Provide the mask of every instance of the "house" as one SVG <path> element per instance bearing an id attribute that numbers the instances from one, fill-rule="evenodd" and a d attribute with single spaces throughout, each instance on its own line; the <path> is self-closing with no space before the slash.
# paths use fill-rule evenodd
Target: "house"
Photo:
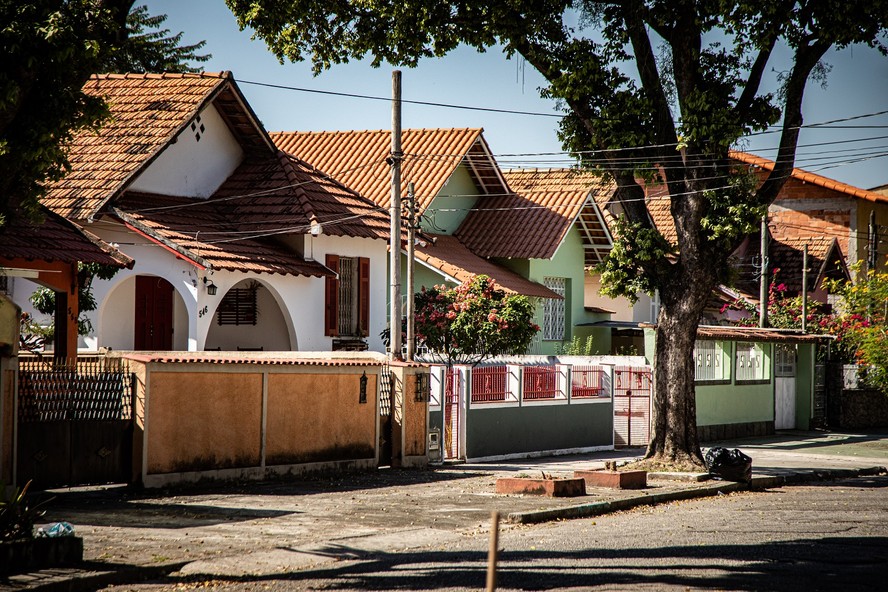
<path id="1" fill-rule="evenodd" d="M 539 340 L 530 348 L 533 353 L 554 354 L 565 341 L 591 333 L 578 325 L 601 319 L 608 311 L 586 308 L 584 300 L 584 265 L 610 246 L 607 230 L 595 208 L 592 196 L 599 186 L 580 192 L 567 192 L 547 181 L 547 171 L 501 171 L 492 155 L 480 129 L 408 129 L 402 131 L 402 195 L 407 195 L 409 182 L 413 184 L 422 233 L 428 240 L 416 247 L 416 287 L 459 283 L 475 274 L 488 274 L 508 291 L 539 299 L 536 322 L 543 328 Z M 389 164 L 390 134 L 389 130 L 330 132 L 274 132 L 271 137 L 284 152 L 295 154 L 383 207 L 390 207 Z"/>
<path id="2" fill-rule="evenodd" d="M 278 150 L 247 103 L 231 74 L 110 74 L 93 76 L 84 88 L 88 94 L 106 97 L 112 117 L 100 130 L 78 132 L 70 148 L 71 172 L 50 187 L 43 204 L 54 212 L 79 223 L 135 260 L 135 266 L 93 286 L 98 308 L 92 322 L 95 332 L 82 340 L 85 347 L 127 350 L 385 350 L 379 335 L 386 325 L 385 299 L 388 215 L 374 204 L 295 157 Z M 16 292 L 32 288 L 16 284 Z"/>
<path id="3" fill-rule="evenodd" d="M 848 267 L 857 262 L 863 262 L 868 269 L 888 270 L 888 251 L 884 246 L 885 229 L 888 225 L 888 197 L 882 192 L 858 188 L 796 167 L 769 209 L 769 225 L 778 236 L 808 239 L 818 237 L 829 239 L 836 238 L 839 250 L 845 255 Z M 731 156 L 738 162 L 749 165 L 753 171 L 762 176 L 774 168 L 773 161 L 754 155 L 742 152 L 732 152 Z"/>

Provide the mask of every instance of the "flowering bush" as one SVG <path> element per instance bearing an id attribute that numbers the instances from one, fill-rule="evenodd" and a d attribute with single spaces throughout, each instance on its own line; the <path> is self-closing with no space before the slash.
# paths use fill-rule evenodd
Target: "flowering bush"
<path id="1" fill-rule="evenodd" d="M 834 336 L 834 351 L 842 362 L 856 364 L 867 367 L 865 379 L 867 383 L 888 393 L 888 310 L 888 273 L 858 274 L 858 283 L 835 280 L 826 282 L 829 293 L 841 296 L 842 302 L 838 311 L 828 311 L 822 303 L 809 300 L 807 314 L 807 331 L 818 334 L 828 334 Z M 768 323 L 770 327 L 801 329 L 802 301 L 800 296 L 786 297 L 786 285 L 777 282 L 778 269 L 774 269 L 774 277 L 769 287 L 768 310 Z M 750 316 L 739 320 L 735 323 L 742 326 L 757 326 L 756 307 L 745 300 L 738 300 L 722 307 L 722 312 L 731 309 L 749 312 Z"/>
<path id="2" fill-rule="evenodd" d="M 442 357 L 449 363 L 476 363 L 488 357 L 509 354 L 523 354 L 540 326 L 533 323 L 534 306 L 526 296 L 505 293 L 489 276 L 479 275 L 454 288 L 440 285 L 430 289 L 423 288 L 416 296 L 415 330 L 417 336 L 434 355 Z"/>

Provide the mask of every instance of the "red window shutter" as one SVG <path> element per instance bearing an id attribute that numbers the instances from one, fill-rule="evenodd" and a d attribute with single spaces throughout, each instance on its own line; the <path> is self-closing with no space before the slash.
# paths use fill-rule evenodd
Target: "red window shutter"
<path id="1" fill-rule="evenodd" d="M 358 260 L 359 281 L 358 286 L 358 325 L 361 336 L 367 336 L 369 332 L 370 305 L 369 301 L 370 297 L 370 262 L 369 258 L 361 257 Z"/>
<path id="2" fill-rule="evenodd" d="M 339 292 L 339 282 L 338 277 L 329 277 L 325 278 L 325 336 L 338 336 L 338 322 L 339 312 L 338 308 Z M 337 274 L 339 273 L 339 256 L 328 254 L 326 256 L 325 265 Z"/>

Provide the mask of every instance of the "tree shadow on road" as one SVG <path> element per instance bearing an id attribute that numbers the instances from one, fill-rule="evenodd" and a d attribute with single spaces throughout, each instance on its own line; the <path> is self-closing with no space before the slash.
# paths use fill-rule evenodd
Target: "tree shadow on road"
<path id="1" fill-rule="evenodd" d="M 605 587 L 609 589 L 631 587 L 793 591 L 802 590 L 858 590 L 877 589 L 888 565 L 888 537 L 834 537 L 821 539 L 801 539 L 760 545 L 652 546 L 628 550 L 586 549 L 569 552 L 555 552 L 543 550 L 502 551 L 499 564 L 498 584 L 501 589 L 537 590 Z M 487 554 L 476 551 L 430 551 L 372 552 L 332 545 L 314 552 L 325 565 L 301 571 L 242 577 L 191 576 L 186 580 L 236 584 L 258 583 L 284 580 L 331 590 L 431 590 L 484 588 Z M 183 579 L 169 578 L 162 583 L 181 583 Z"/>

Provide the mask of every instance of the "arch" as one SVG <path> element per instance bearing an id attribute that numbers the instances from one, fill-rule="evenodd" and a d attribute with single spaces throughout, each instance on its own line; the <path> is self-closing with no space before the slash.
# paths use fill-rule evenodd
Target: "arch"
<path id="1" fill-rule="evenodd" d="M 289 351 L 297 351 L 297 341 L 295 329 L 289 310 L 278 290 L 269 282 L 253 277 L 240 280 L 228 288 L 213 311 L 207 326 L 203 349 L 210 350 L 234 351 L 238 350 Z M 255 294 L 255 316 L 250 312 L 250 290 Z M 225 302 L 223 325 L 220 323 L 218 313 Z"/>
<path id="2" fill-rule="evenodd" d="M 155 277 L 163 280 L 172 286 L 172 302 L 171 319 L 173 331 L 172 338 L 172 350 L 188 350 L 189 318 L 194 307 L 194 296 L 164 277 L 156 274 L 146 274 L 130 273 L 116 278 L 107 290 L 96 311 L 96 322 L 97 346 L 121 350 L 131 350 L 135 349 L 136 315 L 136 285 L 138 277 Z"/>

